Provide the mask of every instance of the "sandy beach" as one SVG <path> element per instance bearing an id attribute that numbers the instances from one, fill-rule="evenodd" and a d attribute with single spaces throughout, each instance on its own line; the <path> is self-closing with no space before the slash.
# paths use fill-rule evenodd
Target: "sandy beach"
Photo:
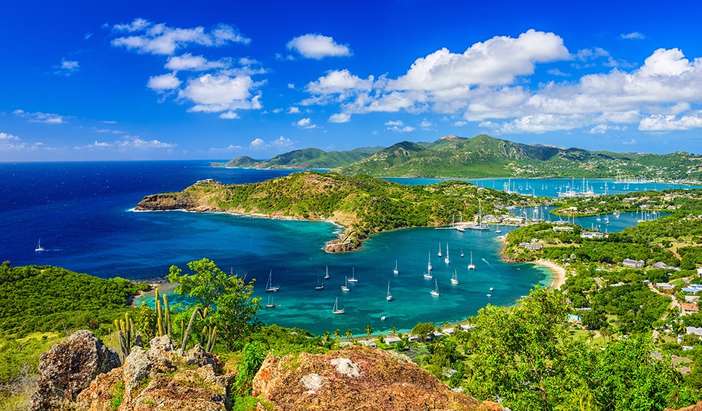
<path id="1" fill-rule="evenodd" d="M 540 259 L 533 262 L 536 265 L 544 267 L 549 269 L 553 276 L 551 280 L 550 287 L 556 289 L 560 289 L 560 287 L 564 285 L 566 277 L 566 272 L 565 268 L 549 260 Z"/>

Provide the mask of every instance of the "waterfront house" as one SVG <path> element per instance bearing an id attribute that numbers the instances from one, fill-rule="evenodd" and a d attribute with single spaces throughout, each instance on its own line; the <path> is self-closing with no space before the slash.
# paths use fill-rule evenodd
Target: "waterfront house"
<path id="1" fill-rule="evenodd" d="M 663 283 L 656 283 L 655 286 L 658 290 L 665 291 L 671 291 L 675 289 L 675 286 L 672 284 L 665 282 Z"/>
<path id="2" fill-rule="evenodd" d="M 530 251 L 538 251 L 542 249 L 543 249 L 543 245 L 540 243 L 532 241 L 533 242 L 523 242 L 519 244 L 519 246 L 526 249 Z"/>
<path id="3" fill-rule="evenodd" d="M 702 327 L 695 327 L 689 326 L 687 327 L 686 328 L 686 334 L 690 335 L 694 335 L 700 337 L 702 337 Z"/>
<path id="4" fill-rule="evenodd" d="M 602 239 L 606 237 L 604 233 L 596 231 L 583 231 L 580 235 L 581 238 L 586 239 Z"/>
<path id="5" fill-rule="evenodd" d="M 685 295 L 684 297 L 684 301 L 690 303 L 697 303 L 699 300 L 699 296 L 695 295 Z"/>
<path id="6" fill-rule="evenodd" d="M 441 332 L 446 335 L 450 335 L 454 334 L 455 330 L 453 327 L 442 328 Z"/>
<path id="7" fill-rule="evenodd" d="M 698 305 L 695 301 L 695 303 L 689 303 L 685 302 L 680 304 L 683 312 L 683 314 L 693 314 L 698 312 Z"/>
<path id="8" fill-rule="evenodd" d="M 552 228 L 552 230 L 555 232 L 571 232 L 575 229 L 571 226 L 563 225 L 557 225 Z"/>
<path id="9" fill-rule="evenodd" d="M 473 325 L 467 324 L 461 324 L 460 326 L 461 330 L 465 331 L 469 331 L 473 329 L 474 327 Z"/>
<path id="10" fill-rule="evenodd" d="M 666 263 L 660 261 L 653 264 L 653 268 L 661 269 L 665 270 L 674 271 L 680 271 L 680 268 L 672 266 L 667 265 Z"/>
<path id="11" fill-rule="evenodd" d="M 392 344 L 396 344 L 401 342 L 401 338 L 400 338 L 397 336 L 393 335 L 389 335 L 389 336 L 384 337 L 384 343 L 389 345 Z"/>
<path id="12" fill-rule="evenodd" d="M 642 260 L 635 260 L 627 258 L 623 260 L 622 265 L 626 267 L 633 268 L 643 268 L 645 264 L 646 263 Z"/>

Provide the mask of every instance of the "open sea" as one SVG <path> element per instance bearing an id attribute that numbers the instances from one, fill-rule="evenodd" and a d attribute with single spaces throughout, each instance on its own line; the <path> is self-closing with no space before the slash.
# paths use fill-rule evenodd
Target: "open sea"
<path id="1" fill-rule="evenodd" d="M 213 258 L 226 272 L 230 270 L 256 279 L 256 292 L 266 300 L 267 296 L 263 289 L 271 269 L 274 284 L 281 287 L 273 296 L 276 309 L 262 309 L 259 316 L 262 321 L 304 328 L 314 332 L 341 330 L 361 333 L 368 323 L 378 332 L 392 328 L 407 329 L 420 321 L 444 322 L 462 320 L 487 304 L 510 305 L 537 284 L 548 284 L 548 271 L 529 264 L 508 264 L 500 261 L 498 235 L 494 231 L 461 233 L 452 230 L 410 229 L 380 234 L 370 239 L 358 252 L 332 255 L 322 252 L 323 243 L 335 236 L 336 226 L 327 223 L 271 220 L 224 215 L 177 212 L 133 212 L 129 210 L 146 194 L 180 190 L 200 179 L 212 178 L 225 183 L 254 182 L 285 175 L 291 171 L 212 168 L 207 161 L 170 161 L 164 162 L 0 163 L 0 260 L 9 260 L 13 265 L 48 264 L 105 277 L 117 275 L 134 279 L 162 278 L 171 263 L 182 266 L 188 261 L 205 257 Z M 564 179 L 512 180 L 512 190 L 539 195 L 554 195 L 570 182 Z M 593 180 L 593 190 L 602 192 L 606 182 L 610 193 L 648 189 L 682 188 L 686 186 L 657 183 L 619 185 L 609 180 Z M 422 278 L 430 255 L 440 294 L 437 298 L 429 294 L 435 283 Z M 624 214 L 607 228 L 614 232 L 636 223 L 636 216 Z M 350 276 L 353 266 L 358 280 L 347 294 L 339 291 L 345 276 Z M 321 292 L 313 288 L 326 265 L 332 277 Z M 507 179 L 480 179 L 475 183 L 502 190 Z M 448 244 L 451 260 L 447 266 L 437 255 L 438 243 Z M 391 179 L 404 184 L 432 184 L 436 179 Z M 347 312 L 343 315 L 332 315 L 331 310 L 336 297 Z M 449 280 L 455 269 L 461 284 L 452 287 Z M 477 270 L 467 271 L 470 251 Z M 34 249 L 39 239 L 46 252 L 35 254 Z M 389 282 L 394 301 L 388 303 L 385 298 Z M 595 223 L 593 218 L 579 220 L 585 227 Z M 400 272 L 397 277 L 392 274 L 396 259 Z"/>

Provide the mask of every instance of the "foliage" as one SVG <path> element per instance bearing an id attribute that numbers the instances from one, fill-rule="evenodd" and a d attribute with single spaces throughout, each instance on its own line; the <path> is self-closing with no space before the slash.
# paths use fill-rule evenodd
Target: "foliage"
<path id="1" fill-rule="evenodd" d="M 225 273 L 212 261 L 207 258 L 190 262 L 186 265 L 191 272 L 184 274 L 181 269 L 175 266 L 170 267 L 168 277 L 169 281 L 179 284 L 175 289 L 177 293 L 187 295 L 195 301 L 198 307 L 206 309 L 211 313 L 208 318 L 207 325 L 211 327 L 215 327 L 223 342 L 230 348 L 236 346 L 238 340 L 250 332 L 253 320 L 260 304 L 260 299 L 253 296 L 253 282 L 245 282 L 242 278 Z"/>
<path id="2" fill-rule="evenodd" d="M 37 331 L 69 331 L 79 328 L 88 328 L 101 334 L 107 332 L 113 319 L 125 312 L 129 307 L 131 296 L 142 287 L 121 278 L 103 279 L 85 274 L 76 273 L 62 268 L 46 266 L 32 266 L 12 267 L 6 262 L 0 265 L 0 332 L 21 335 Z M 106 326 L 99 330 L 101 324 Z"/>
<path id="3" fill-rule="evenodd" d="M 256 373 L 261 366 L 266 357 L 268 350 L 264 344 L 257 342 L 252 342 L 245 345 L 242 351 L 241 359 L 238 365 L 238 371 L 234 385 L 233 392 L 239 395 L 246 395 L 251 393 L 251 384 Z"/>

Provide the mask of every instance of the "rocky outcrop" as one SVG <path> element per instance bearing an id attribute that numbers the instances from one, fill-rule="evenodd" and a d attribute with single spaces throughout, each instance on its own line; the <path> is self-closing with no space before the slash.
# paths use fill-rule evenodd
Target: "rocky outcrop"
<path id="1" fill-rule="evenodd" d="M 155 194 L 146 196 L 136 205 L 135 210 L 140 211 L 155 211 L 178 210 L 190 210 L 197 205 L 187 196 L 180 193 L 164 193 L 162 194 Z"/>
<path id="2" fill-rule="evenodd" d="M 697 404 L 678 409 L 677 411 L 702 411 L 702 401 L 701 401 L 697 403 Z M 670 409 L 666 408 L 666 411 L 672 411 L 672 409 Z"/>
<path id="3" fill-rule="evenodd" d="M 181 355 L 174 348 L 168 336 L 153 338 L 147 351 L 137 346 L 132 350 L 122 366 L 99 376 L 90 386 L 78 395 L 75 408 L 83 410 L 101 410 L 116 409 L 120 411 L 171 410 L 185 411 L 194 410 L 217 411 L 226 410 L 227 390 L 232 378 L 221 374 L 221 365 L 217 358 L 206 352 L 198 345 Z"/>
<path id="4" fill-rule="evenodd" d="M 497 404 L 482 403 L 466 395 L 452 391 L 438 380 L 405 358 L 389 352 L 362 347 L 354 347 L 317 355 L 304 353 L 280 357 L 268 356 L 253 380 L 253 392 L 278 410 L 472 410 L 501 410 Z"/>
<path id="5" fill-rule="evenodd" d="M 89 331 L 78 331 L 53 347 L 41 356 L 38 369 L 39 375 L 37 384 L 38 388 L 31 400 L 31 410 L 61 409 L 76 399 L 79 393 L 87 387 L 99 375 L 107 372 L 119 366 L 119 359 L 116 353 L 108 348 Z"/>

